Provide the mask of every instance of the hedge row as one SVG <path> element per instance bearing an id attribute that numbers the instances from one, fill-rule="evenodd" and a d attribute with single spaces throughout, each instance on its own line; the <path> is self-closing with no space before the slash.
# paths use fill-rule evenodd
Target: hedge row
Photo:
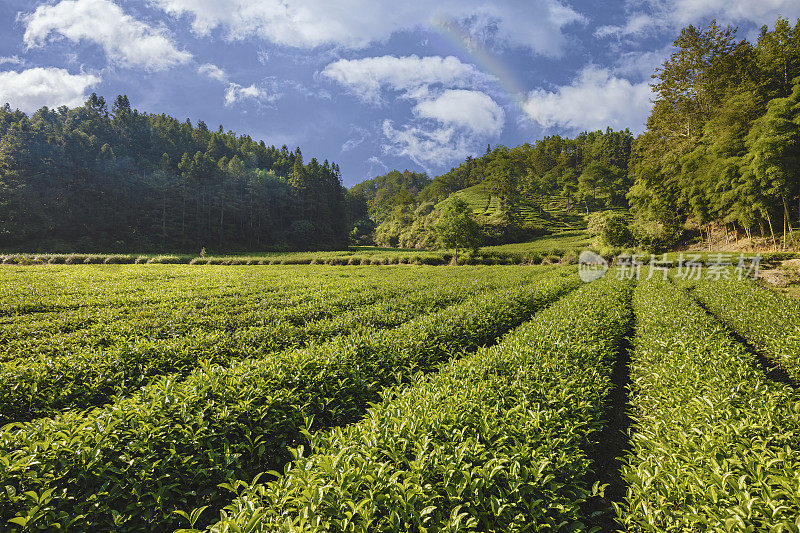
<path id="1" fill-rule="evenodd" d="M 735 278 L 729 279 L 699 281 L 691 286 L 691 294 L 722 321 L 761 352 L 787 371 L 796 381 L 800 381 L 800 303 L 760 287 L 748 279 L 741 281 Z"/>
<path id="2" fill-rule="evenodd" d="M 359 424 L 317 433 L 310 439 L 311 456 L 298 447 L 293 463 L 278 480 L 267 484 L 229 483 L 239 496 L 221 512 L 221 520 L 209 529 L 216 533 L 268 531 L 534 531 L 576 530 L 582 528 L 582 506 L 597 490 L 589 485 L 590 461 L 585 453 L 601 426 L 603 407 L 611 387 L 611 369 L 631 320 L 630 285 L 608 278 L 577 291 L 540 313 L 503 339 L 499 345 L 448 365 L 440 372 L 386 395 Z"/>
<path id="3" fill-rule="evenodd" d="M 175 509 L 224 504 L 225 492 L 216 485 L 230 479 L 243 479 L 265 469 L 282 468 L 288 459 L 287 446 L 299 443 L 306 420 L 312 416 L 320 428 L 348 423 L 360 417 L 368 403 L 379 399 L 382 388 L 457 355 L 494 342 L 501 335 L 529 318 L 535 311 L 580 284 L 571 271 L 569 277 L 554 276 L 523 287 L 495 292 L 410 322 L 397 329 L 336 339 L 326 344 L 226 367 L 204 365 L 179 383 L 168 377 L 161 378 L 139 393 L 101 409 L 63 413 L 53 418 L 5 426 L 0 433 L 0 487 L 0 519 L 25 527 L 73 527 L 85 530 L 165 530 L 176 523 Z"/>
<path id="4" fill-rule="evenodd" d="M 66 408 L 83 408 L 102 405 L 111 401 L 115 396 L 129 394 L 161 375 L 176 374 L 175 379 L 188 373 L 202 360 L 207 364 L 228 365 L 237 360 L 266 357 L 282 350 L 299 347 L 367 328 L 393 328 L 422 314 L 437 310 L 483 292 L 480 286 L 443 285 L 438 288 L 412 289 L 408 286 L 400 295 L 398 287 L 386 288 L 383 293 L 375 291 L 371 300 L 383 300 L 373 304 L 357 305 L 349 311 L 342 311 L 344 303 L 362 300 L 361 295 L 348 293 L 324 302 L 315 301 L 315 314 L 305 306 L 290 307 L 270 314 L 256 313 L 263 320 L 270 319 L 266 325 L 252 325 L 226 330 L 195 328 L 167 338 L 149 336 L 150 325 L 135 315 L 128 317 L 135 330 L 121 336 L 120 342 L 110 346 L 91 337 L 81 336 L 85 346 L 74 345 L 65 350 L 63 345 L 46 338 L 46 346 L 60 350 L 57 354 L 42 354 L 34 358 L 16 358 L 0 364 L 0 424 L 53 415 L 55 411 Z M 329 316 L 337 311 L 336 316 L 315 321 L 314 314 Z M 224 315 L 227 309 L 220 307 L 215 312 Z M 308 314 L 310 322 L 305 322 L 304 314 Z"/>
<path id="5" fill-rule="evenodd" d="M 273 256 L 194 257 L 173 255 L 153 256 L 86 254 L 20 254 L 0 255 L 0 264 L 24 266 L 28 265 L 59 264 L 75 265 L 80 264 L 180 264 L 203 265 L 350 265 L 393 265 L 402 264 L 438 266 L 452 264 L 454 254 L 450 252 L 393 252 L 352 254 L 342 255 L 335 253 L 296 254 Z M 500 265 L 577 264 L 578 258 L 577 253 L 555 250 L 550 252 L 511 253 L 495 252 L 462 253 L 458 257 L 458 264 L 477 265 Z"/>
<path id="6" fill-rule="evenodd" d="M 153 269 L 125 265 L 112 269 L 101 269 L 88 266 L 64 268 L 32 267 L 21 269 L 0 269 L 0 318 L 9 317 L 37 322 L 44 328 L 72 318 L 75 312 L 111 312 L 124 308 L 146 308 L 153 311 L 157 321 L 163 313 L 166 319 L 175 319 L 184 324 L 202 315 L 210 320 L 225 320 L 229 314 L 215 312 L 214 305 L 224 305 L 232 313 L 244 308 L 294 306 L 312 300 L 341 299 L 346 293 L 360 293 L 362 298 L 370 298 L 370 292 L 401 284 L 411 287 L 418 285 L 435 286 L 442 283 L 461 282 L 492 283 L 499 287 L 509 278 L 511 282 L 536 274 L 538 269 L 484 268 L 451 270 L 404 268 L 393 269 L 345 270 L 321 267 L 260 269 L 237 268 L 225 269 L 200 269 L 185 265 L 169 265 Z M 104 324 L 115 318 L 113 313 L 96 322 Z M 5 324 L 11 321 L 3 319 L 0 323 Z"/>
<path id="7" fill-rule="evenodd" d="M 650 280 L 639 285 L 634 297 L 637 326 L 631 369 L 633 414 L 632 445 L 622 474 L 629 485 L 626 500 L 617 510 L 628 531 L 798 531 L 800 516 L 800 396 L 788 386 L 768 381 L 744 347 L 731 338 L 727 330 L 674 285 L 664 281 Z"/>

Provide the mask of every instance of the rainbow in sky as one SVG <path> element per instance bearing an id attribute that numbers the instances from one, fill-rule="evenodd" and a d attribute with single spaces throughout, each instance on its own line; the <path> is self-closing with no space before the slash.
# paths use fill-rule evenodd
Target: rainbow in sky
<path id="1" fill-rule="evenodd" d="M 449 20 L 443 19 L 436 19 L 431 23 L 431 28 L 460 50 L 482 69 L 495 77 L 510 99 L 523 109 L 526 92 L 518 81 L 514 73 L 491 51 L 486 48 L 483 44 L 472 38 L 472 36 L 458 25 Z"/>

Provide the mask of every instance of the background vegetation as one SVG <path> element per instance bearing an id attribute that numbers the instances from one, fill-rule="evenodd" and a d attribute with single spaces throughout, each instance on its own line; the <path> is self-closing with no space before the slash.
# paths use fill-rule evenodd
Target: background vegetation
<path id="1" fill-rule="evenodd" d="M 119 96 L 109 111 L 103 98 L 93 95 L 82 108 L 42 109 L 29 117 L 7 106 L 0 108 L 0 248 L 30 251 L 199 251 L 203 247 L 218 250 L 254 250 L 280 247 L 298 249 L 343 247 L 347 244 L 347 208 L 337 164 L 312 160 L 306 165 L 299 147 L 291 153 L 285 145 L 279 149 L 230 132 L 212 131 L 201 121 L 196 126 L 165 115 L 152 115 L 132 109 L 126 96 Z"/>
<path id="2" fill-rule="evenodd" d="M 724 232 L 726 241 L 745 237 L 783 248 L 800 245 L 793 229 L 800 228 L 800 23 L 779 19 L 772 28 L 764 27 L 755 42 L 737 38 L 736 29 L 711 22 L 706 28 L 687 27 L 674 42 L 675 51 L 653 75 L 654 106 L 645 132 L 635 138 L 629 130 L 584 132 L 571 139 L 557 135 L 512 148 L 496 146 L 432 179 L 423 173 L 393 171 L 344 190 L 336 163 L 304 162 L 300 149 L 276 148 L 224 130 L 133 110 L 125 96 L 118 97 L 109 111 L 103 98 L 93 95 L 80 109 L 41 109 L 30 117 L 7 106 L 0 110 L 0 248 L 10 251 L 198 252 L 204 247 L 216 252 L 280 250 L 343 249 L 347 244 L 433 250 L 452 245 L 442 240 L 441 214 L 454 196 L 465 203 L 477 226 L 480 246 L 502 246 L 560 233 L 587 230 L 606 249 L 637 247 L 652 252 L 666 251 L 693 239 L 710 241 L 712 232 Z"/>
<path id="3" fill-rule="evenodd" d="M 468 157 L 465 162 L 433 180 L 407 172 L 392 172 L 350 190 L 355 195 L 363 195 L 377 227 L 374 239 L 379 245 L 430 248 L 439 245 L 435 231 L 443 200 L 455 195 L 468 202 L 482 231 L 484 244 L 495 245 L 519 242 L 555 232 L 586 228 L 605 246 L 639 247 L 656 252 L 668 250 L 688 239 L 709 240 L 712 232 L 724 233 L 727 239 L 765 239 L 774 247 L 797 246 L 800 242 L 793 230 L 800 227 L 800 23 L 779 19 L 772 28 L 764 27 L 755 42 L 737 38 L 735 27 L 723 27 L 712 21 L 706 28 L 687 27 L 675 41 L 675 51 L 654 74 L 654 106 L 645 132 L 635 138 L 629 131 L 584 132 L 572 139 L 554 136 L 513 148 L 497 146 L 478 158 Z"/>

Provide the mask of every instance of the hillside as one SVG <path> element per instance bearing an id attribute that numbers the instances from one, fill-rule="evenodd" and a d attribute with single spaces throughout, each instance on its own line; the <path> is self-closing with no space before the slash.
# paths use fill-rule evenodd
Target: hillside
<path id="1" fill-rule="evenodd" d="M 587 215 L 593 212 L 628 208 L 624 195 L 632 184 L 627 174 L 633 138 L 630 131 L 607 131 L 584 132 L 571 139 L 554 136 L 512 148 L 498 146 L 477 158 L 468 157 L 462 164 L 435 178 L 417 194 L 384 194 L 373 191 L 374 196 L 397 199 L 376 227 L 374 241 L 383 246 L 414 248 L 435 248 L 439 245 L 435 229 L 441 209 L 449 200 L 462 199 L 472 210 L 472 215 L 479 224 L 482 244 L 489 246 L 525 242 L 539 236 L 585 229 Z"/>
<path id="2" fill-rule="evenodd" d="M 291 152 L 285 145 L 279 148 L 230 131 L 209 129 L 202 120 L 194 124 L 165 115 L 148 114 L 132 108 L 127 96 L 118 96 L 110 110 L 103 98 L 93 94 L 82 107 L 53 109 L 41 108 L 30 116 L 7 105 L 0 109 L 0 249 L 31 252 L 140 251 L 252 251 L 277 248 L 310 249 L 345 247 L 349 217 L 338 165 L 313 158 L 306 163 L 299 147 Z"/>
<path id="3" fill-rule="evenodd" d="M 558 195 L 554 195 L 535 200 L 530 198 L 521 198 L 518 205 L 519 223 L 524 226 L 537 227 L 548 233 L 586 229 L 585 217 L 581 213 L 577 213 L 565 197 Z M 486 182 L 457 191 L 447 198 L 459 197 L 469 204 L 476 219 L 480 223 L 488 224 L 496 223 L 502 219 L 499 196 L 490 194 Z M 447 200 L 437 203 L 438 208 Z"/>
<path id="4" fill-rule="evenodd" d="M 734 27 L 722 27 L 713 21 L 706 27 L 687 27 L 674 42 L 674 51 L 655 73 L 653 107 L 645 132 L 635 137 L 628 131 L 586 131 L 571 139 L 556 135 L 514 147 L 497 146 L 478 157 L 467 156 L 464 162 L 435 178 L 417 194 L 386 196 L 397 199 L 391 207 L 385 204 L 373 238 L 378 245 L 426 248 L 439 246 L 434 230 L 442 204 L 452 197 L 465 200 L 483 231 L 484 245 L 502 245 L 528 241 L 533 237 L 581 228 L 592 217 L 595 235 L 618 233 L 604 244 L 613 247 L 636 247 L 651 251 L 667 251 L 699 241 L 711 248 L 714 233 L 721 232 L 727 240 L 763 243 L 774 249 L 800 246 L 796 234 L 800 218 L 800 19 L 793 25 L 780 17 L 772 29 L 765 25 L 755 41 L 739 40 Z M 622 216 L 598 215 L 592 213 L 623 211 Z"/>

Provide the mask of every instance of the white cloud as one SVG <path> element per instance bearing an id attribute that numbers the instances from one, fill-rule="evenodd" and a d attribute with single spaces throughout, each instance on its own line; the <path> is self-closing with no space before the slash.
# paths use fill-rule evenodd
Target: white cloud
<path id="1" fill-rule="evenodd" d="M 666 8 L 672 10 L 673 15 L 681 26 L 706 18 L 715 17 L 724 22 L 750 21 L 760 24 L 773 24 L 779 15 L 792 19 L 800 16 L 800 4 L 795 0 L 671 0 L 666 3 Z"/>
<path id="2" fill-rule="evenodd" d="M 608 126 L 618 129 L 629 128 L 635 132 L 641 132 L 651 109 L 651 90 L 647 81 L 634 84 L 624 78 L 614 76 L 609 70 L 588 65 L 570 85 L 558 87 L 555 92 L 548 92 L 540 89 L 530 93 L 523 107 L 529 117 L 544 127 L 562 126 L 574 130 L 591 130 L 604 129 Z"/>
<path id="3" fill-rule="evenodd" d="M 452 126 L 445 126 L 430 128 L 412 124 L 396 129 L 391 120 L 385 120 L 382 127 L 383 133 L 388 142 L 383 145 L 383 152 L 402 157 L 408 157 L 419 165 L 429 169 L 433 167 L 439 167 L 449 162 L 460 160 L 470 153 L 474 153 L 478 146 L 474 138 Z"/>
<path id="4" fill-rule="evenodd" d="M 377 174 L 373 169 L 377 167 L 381 168 L 383 172 L 388 172 L 389 168 L 381 159 L 376 156 L 372 156 L 367 160 L 370 164 L 369 171 L 364 179 L 369 179 Z"/>
<path id="5" fill-rule="evenodd" d="M 342 144 L 341 149 L 342 152 L 351 151 L 365 142 L 370 137 L 370 131 L 355 124 L 350 125 L 350 133 L 351 137 Z"/>
<path id="6" fill-rule="evenodd" d="M 21 18 L 26 25 L 24 40 L 28 47 L 43 46 L 54 34 L 74 42 L 87 41 L 100 45 L 109 59 L 124 66 L 142 68 L 152 71 L 160 71 L 190 61 L 192 56 L 189 52 L 178 50 L 166 34 L 165 30 L 154 28 L 124 13 L 122 9 L 110 0 L 63 0 L 55 5 L 45 4 L 40 6 L 32 13 Z"/>
<path id="7" fill-rule="evenodd" d="M 199 66 L 197 70 L 200 74 L 221 82 L 227 81 L 228 77 L 225 71 L 219 67 L 213 64 L 207 63 Z"/>
<path id="8" fill-rule="evenodd" d="M 670 45 L 659 50 L 649 51 L 620 53 L 613 67 L 613 74 L 631 79 L 644 80 L 650 80 L 656 69 L 662 66 L 664 62 L 672 53 L 673 47 Z"/>
<path id="9" fill-rule="evenodd" d="M 472 85 L 475 80 L 486 77 L 471 65 L 463 63 L 453 56 L 444 57 L 438 56 L 419 57 L 415 55 L 400 57 L 387 55 L 353 60 L 340 60 L 330 64 L 322 71 L 322 75 L 350 89 L 364 100 L 375 102 L 380 101 L 380 91 L 385 88 L 396 91 L 405 91 L 408 97 L 417 99 L 425 95 L 430 84 L 438 84 L 450 87 L 464 87 Z"/>
<path id="10" fill-rule="evenodd" d="M 491 97 L 479 91 L 455 90 L 445 90 L 438 96 L 420 101 L 413 110 L 417 120 L 396 129 L 391 121 L 385 120 L 382 127 L 383 134 L 387 142 L 383 146 L 384 152 L 399 156 L 408 157 L 418 164 L 427 168 L 441 166 L 449 162 L 460 160 L 472 153 L 477 153 L 487 138 L 498 136 L 502 131 L 505 115 L 501 107 L 494 102 Z"/>
<path id="11" fill-rule="evenodd" d="M 457 160 L 475 152 L 487 137 L 496 137 L 501 133 L 505 119 L 505 112 L 489 95 L 474 88 L 487 82 L 490 78 L 471 65 L 463 63 L 455 57 L 430 56 L 421 58 L 414 55 L 405 57 L 388 56 L 372 57 L 355 60 L 340 60 L 328 65 L 321 74 L 348 88 L 365 101 L 380 102 L 384 92 L 396 92 L 400 98 L 417 102 L 412 108 L 413 118 L 410 123 L 396 128 L 391 120 L 383 121 L 382 130 L 386 143 L 382 146 L 385 153 L 406 157 L 425 167 L 437 167 L 447 162 Z M 354 144 L 349 142 L 342 146 L 343 150 L 352 148 Z"/>
<path id="12" fill-rule="evenodd" d="M 281 94 L 270 94 L 265 89 L 258 87 L 254 84 L 246 87 L 236 83 L 230 82 L 225 93 L 225 105 L 229 106 L 246 99 L 252 99 L 261 102 L 273 102 L 280 98 Z"/>
<path id="13" fill-rule="evenodd" d="M 223 83 L 227 82 L 227 87 L 225 91 L 224 100 L 225 106 L 230 106 L 247 99 L 254 100 L 260 102 L 273 102 L 278 100 L 282 96 L 278 91 L 278 84 L 274 78 L 270 78 L 265 81 L 270 87 L 270 91 L 263 87 L 253 84 L 246 86 L 230 81 L 227 72 L 221 68 L 211 63 L 206 63 L 201 65 L 197 69 L 198 73 L 212 79 Z"/>
<path id="14" fill-rule="evenodd" d="M 386 40 L 395 32 L 434 25 L 439 21 L 455 21 L 474 30 L 476 25 L 491 29 L 496 38 L 509 44 L 528 48 L 535 52 L 555 57 L 562 53 L 566 40 L 562 32 L 563 27 L 574 22 L 585 22 L 584 18 L 560 0 L 508 0 L 491 4 L 482 0 L 440 0 L 433 4 L 426 0 L 407 0 L 403 2 L 384 0 L 350 0 L 346 2 L 326 0 L 175 0 L 150 0 L 152 4 L 175 16 L 187 15 L 192 18 L 192 27 L 197 34 L 206 35 L 219 26 L 224 29 L 230 39 L 241 39 L 254 35 L 276 44 L 303 48 L 330 45 L 361 49 L 372 43 Z"/>
<path id="15" fill-rule="evenodd" d="M 616 26 L 605 26 L 598 28 L 595 34 L 600 37 L 613 36 L 640 36 L 656 30 L 676 30 L 691 24 L 704 24 L 713 18 L 722 24 L 736 24 L 742 22 L 752 22 L 758 25 L 772 25 L 780 15 L 791 20 L 800 17 L 800 3 L 796 0 L 647 0 L 628 3 L 632 6 L 629 17 L 624 24 Z"/>
<path id="16" fill-rule="evenodd" d="M 480 91 L 460 90 L 447 90 L 434 99 L 421 101 L 415 106 L 414 111 L 419 117 L 433 119 L 445 124 L 463 127 L 477 134 L 492 135 L 499 135 L 503 128 L 505 116 L 503 109 L 488 95 Z"/>
<path id="17" fill-rule="evenodd" d="M 8 71 L 0 72 L 0 102 L 9 104 L 26 112 L 31 113 L 44 106 L 54 108 L 64 105 L 72 107 L 82 105 L 86 98 L 87 89 L 102 82 L 100 77 L 90 74 L 71 74 L 66 70 L 58 68 L 33 68 L 18 72 L 14 71 Z"/>
<path id="18" fill-rule="evenodd" d="M 624 25 L 620 26 L 608 25 L 599 27 L 594 34 L 599 37 L 605 37 L 613 35 L 632 35 L 641 34 L 656 24 L 655 19 L 649 15 L 641 14 L 635 14 L 628 19 Z"/>
<path id="19" fill-rule="evenodd" d="M 16 65 L 20 65 L 24 64 L 24 60 L 15 55 L 13 56 L 6 56 L 0 57 L 0 65 L 9 64 Z"/>

